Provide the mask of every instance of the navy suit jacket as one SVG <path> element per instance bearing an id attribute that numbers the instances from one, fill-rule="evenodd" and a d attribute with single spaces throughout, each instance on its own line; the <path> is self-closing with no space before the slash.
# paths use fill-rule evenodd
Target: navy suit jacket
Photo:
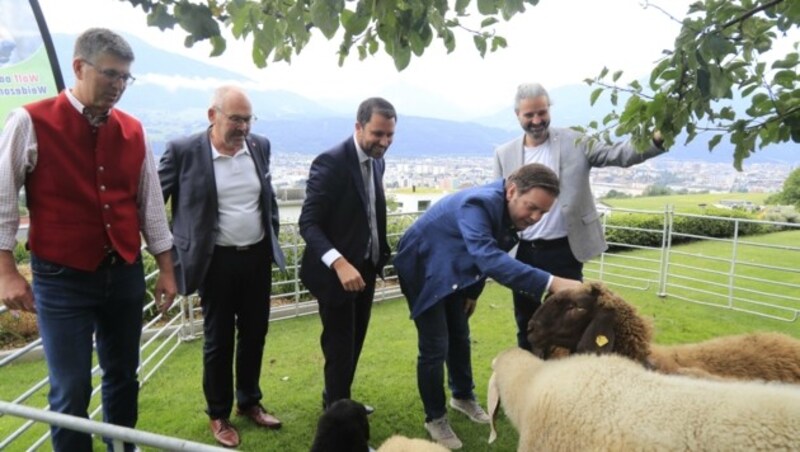
<path id="1" fill-rule="evenodd" d="M 486 278 L 490 277 L 513 290 L 530 294 L 544 292 L 550 274 L 520 262 L 507 253 L 518 241 L 518 233 L 511 222 L 508 212 L 503 179 L 490 184 L 460 191 L 439 200 L 408 229 L 401 239 L 393 262 L 399 278 L 402 290 L 409 304 L 413 319 L 456 291 L 463 291 L 466 297 L 477 299 L 483 289 Z"/>
<path id="2" fill-rule="evenodd" d="M 369 226 L 367 196 L 354 139 L 350 136 L 340 144 L 318 155 L 312 163 L 307 184 L 306 195 L 299 220 L 300 233 L 306 243 L 300 274 L 303 284 L 322 302 L 337 300 L 342 301 L 355 297 L 357 293 L 345 292 L 335 271 L 325 265 L 321 258 L 326 253 L 334 248 L 356 268 L 360 268 L 364 262 L 371 233 Z M 386 162 L 382 159 L 373 159 L 373 176 L 375 180 L 376 213 L 380 246 L 380 257 L 377 264 L 378 275 L 392 254 L 386 238 L 386 204 L 382 181 Z"/>
<path id="3" fill-rule="evenodd" d="M 165 202 L 172 199 L 172 231 L 174 238 L 172 254 L 179 293 L 186 295 L 195 292 L 204 280 L 210 264 L 218 231 L 218 199 L 209 134 L 207 130 L 190 136 L 170 141 L 160 161 L 158 171 Z M 285 259 L 278 240 L 279 221 L 276 197 L 271 185 L 271 176 L 269 164 L 270 154 L 270 142 L 264 137 L 249 134 L 246 140 L 261 183 L 261 202 L 262 218 L 267 238 L 270 242 L 273 262 L 278 264 L 281 269 L 285 271 Z"/>

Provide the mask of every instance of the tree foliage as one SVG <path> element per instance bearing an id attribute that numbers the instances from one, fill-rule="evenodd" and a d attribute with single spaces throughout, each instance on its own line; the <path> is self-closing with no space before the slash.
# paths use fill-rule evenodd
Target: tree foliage
<path id="1" fill-rule="evenodd" d="M 654 129 L 660 130 L 668 148 L 681 139 L 687 144 L 703 133 L 712 151 L 724 138 L 734 145 L 733 163 L 738 170 L 746 158 L 767 145 L 792 141 L 800 144 L 800 89 L 798 42 L 784 55 L 767 55 L 776 42 L 797 29 L 800 22 L 800 0 L 700 0 L 692 4 L 683 19 L 673 18 L 656 5 L 644 0 L 644 6 L 663 11 L 666 19 L 683 24 L 672 49 L 668 49 L 653 68 L 648 81 L 621 82 L 623 72 L 603 69 L 598 76 L 585 81 L 596 87 L 589 98 L 592 105 L 607 92 L 614 109 L 601 120 L 582 128 L 597 140 L 611 141 L 617 137 L 629 135 L 638 149 L 649 147 Z M 208 39 L 213 44 L 212 56 L 221 54 L 227 45 L 220 28 L 227 27 L 236 39 L 252 39 L 252 58 L 258 67 L 266 67 L 268 60 L 288 62 L 306 46 L 316 28 L 329 40 L 341 35 L 338 53 L 340 66 L 353 51 L 363 60 L 382 49 L 392 57 L 398 70 L 406 68 L 413 56 L 420 56 L 436 40 L 450 52 L 456 47 L 455 29 L 463 29 L 471 34 L 474 46 L 480 54 L 506 47 L 506 40 L 494 33 L 494 25 L 538 4 L 538 0 L 126 0 L 146 11 L 148 24 L 163 29 L 179 26 L 187 33 L 185 45 Z M 476 16 L 481 21 L 470 28 L 467 23 Z"/>
<path id="2" fill-rule="evenodd" d="M 330 41 L 341 31 L 341 41 L 338 52 L 340 66 L 354 50 L 362 60 L 377 53 L 381 48 L 392 57 L 398 71 L 407 68 L 412 56 L 420 56 L 437 39 L 450 53 L 456 46 L 455 29 L 462 29 L 470 32 L 475 47 L 480 54 L 506 47 L 506 40 L 501 36 L 496 35 L 493 26 L 501 20 L 507 20 L 526 9 L 525 5 L 536 5 L 539 0 L 476 0 L 474 5 L 483 20 L 471 28 L 465 23 L 472 0 L 345 0 L 126 0 L 147 12 L 147 24 L 163 29 L 172 29 L 177 25 L 187 33 L 185 44 L 188 48 L 198 41 L 209 39 L 212 45 L 212 56 L 221 54 L 227 47 L 220 27 L 228 27 L 236 39 L 252 38 L 252 57 L 257 67 L 266 67 L 270 58 L 274 61 L 291 61 L 292 54 L 299 54 L 312 37 L 312 30 L 317 29 Z"/>
<path id="3" fill-rule="evenodd" d="M 767 203 L 774 204 L 793 205 L 796 209 L 800 210 L 800 167 L 791 172 L 785 181 L 781 192 L 769 197 L 766 201 Z"/>
<path id="4" fill-rule="evenodd" d="M 724 138 L 734 145 L 733 164 L 739 171 L 744 160 L 767 145 L 791 141 L 800 144 L 800 89 L 798 42 L 784 55 L 767 55 L 777 41 L 798 28 L 800 21 L 800 0 L 705 0 L 692 3 L 673 46 L 655 65 L 645 86 L 635 80 L 625 85 L 620 84 L 622 73 L 604 68 L 596 78 L 586 80 L 587 84 L 596 86 L 589 99 L 593 105 L 603 93 L 608 93 L 614 110 L 606 115 L 601 124 L 591 123 L 587 129 L 595 138 L 610 142 L 614 136 L 630 135 L 639 150 L 648 147 L 654 129 L 660 130 L 665 140 L 665 146 L 670 146 L 680 138 L 689 143 L 700 134 L 707 134 L 709 151 L 713 150 Z M 622 106 L 620 97 L 627 99 Z"/>

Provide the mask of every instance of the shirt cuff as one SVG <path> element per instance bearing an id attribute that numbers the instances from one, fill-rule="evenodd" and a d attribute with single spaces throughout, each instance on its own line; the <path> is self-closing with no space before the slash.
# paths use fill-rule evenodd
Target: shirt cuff
<path id="1" fill-rule="evenodd" d="M 548 279 L 548 281 L 545 287 L 544 294 L 545 294 L 549 293 L 551 285 L 553 281 L 554 277 L 553 275 L 550 275 Z M 542 304 L 546 299 L 547 297 L 545 296 L 542 300 Z"/>
<path id="2" fill-rule="evenodd" d="M 337 260 L 342 255 L 334 248 L 326 252 L 322 257 L 322 261 L 327 267 L 331 268 L 333 262 Z"/>

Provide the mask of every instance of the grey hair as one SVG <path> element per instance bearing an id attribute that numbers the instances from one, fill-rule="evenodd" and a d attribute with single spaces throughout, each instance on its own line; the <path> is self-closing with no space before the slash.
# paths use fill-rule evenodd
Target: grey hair
<path id="1" fill-rule="evenodd" d="M 507 177 L 507 183 L 515 185 L 519 194 L 523 194 L 534 188 L 541 188 L 556 197 L 560 194 L 559 181 L 558 177 L 555 172 L 543 164 L 533 163 L 521 167 Z"/>
<path id="2" fill-rule="evenodd" d="M 515 98 L 514 107 L 514 111 L 519 111 L 520 104 L 523 100 L 543 96 L 547 98 L 548 107 L 551 103 L 549 95 L 545 88 L 540 83 L 525 83 L 518 86 Z"/>
<path id="3" fill-rule="evenodd" d="M 105 28 L 91 28 L 84 31 L 77 39 L 75 43 L 73 58 L 85 60 L 93 63 L 97 58 L 103 54 L 109 54 L 121 60 L 129 63 L 134 60 L 134 53 L 131 47 L 125 39 L 117 33 Z"/>
<path id="4" fill-rule="evenodd" d="M 360 104 L 357 113 L 357 122 L 363 126 L 369 122 L 374 112 L 380 115 L 387 119 L 397 119 L 397 114 L 392 104 L 383 98 L 377 97 L 373 97 L 365 100 Z"/>
<path id="5" fill-rule="evenodd" d="M 225 99 L 227 98 L 230 93 L 235 92 L 244 94 L 243 90 L 237 86 L 233 85 L 224 85 L 215 89 L 211 99 L 211 108 L 221 109 Z"/>

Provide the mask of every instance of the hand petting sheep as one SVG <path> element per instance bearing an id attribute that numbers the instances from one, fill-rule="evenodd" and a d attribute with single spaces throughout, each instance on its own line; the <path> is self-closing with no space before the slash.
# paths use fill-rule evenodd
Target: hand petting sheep
<path id="1" fill-rule="evenodd" d="M 560 292 L 550 296 L 531 318 L 528 328 L 528 339 L 535 355 L 547 359 L 557 353 L 562 357 L 565 351 L 571 353 L 616 354 L 628 357 L 660 372 L 690 375 L 695 377 L 777 381 L 800 383 L 800 340 L 778 333 L 755 333 L 722 337 L 694 344 L 663 346 L 652 344 L 652 324 L 639 315 L 634 307 L 612 292 L 601 283 L 584 283 L 581 288 Z"/>
<path id="2" fill-rule="evenodd" d="M 544 361 L 523 349 L 515 348 L 499 354 L 492 364 L 493 373 L 489 383 L 488 400 L 492 431 L 489 442 L 496 438 L 494 422 L 499 404 L 520 435 L 517 451 L 674 451 L 796 451 L 800 445 L 800 386 L 793 384 L 707 380 L 651 372 L 629 359 L 615 355 L 574 355 L 563 359 Z"/>

